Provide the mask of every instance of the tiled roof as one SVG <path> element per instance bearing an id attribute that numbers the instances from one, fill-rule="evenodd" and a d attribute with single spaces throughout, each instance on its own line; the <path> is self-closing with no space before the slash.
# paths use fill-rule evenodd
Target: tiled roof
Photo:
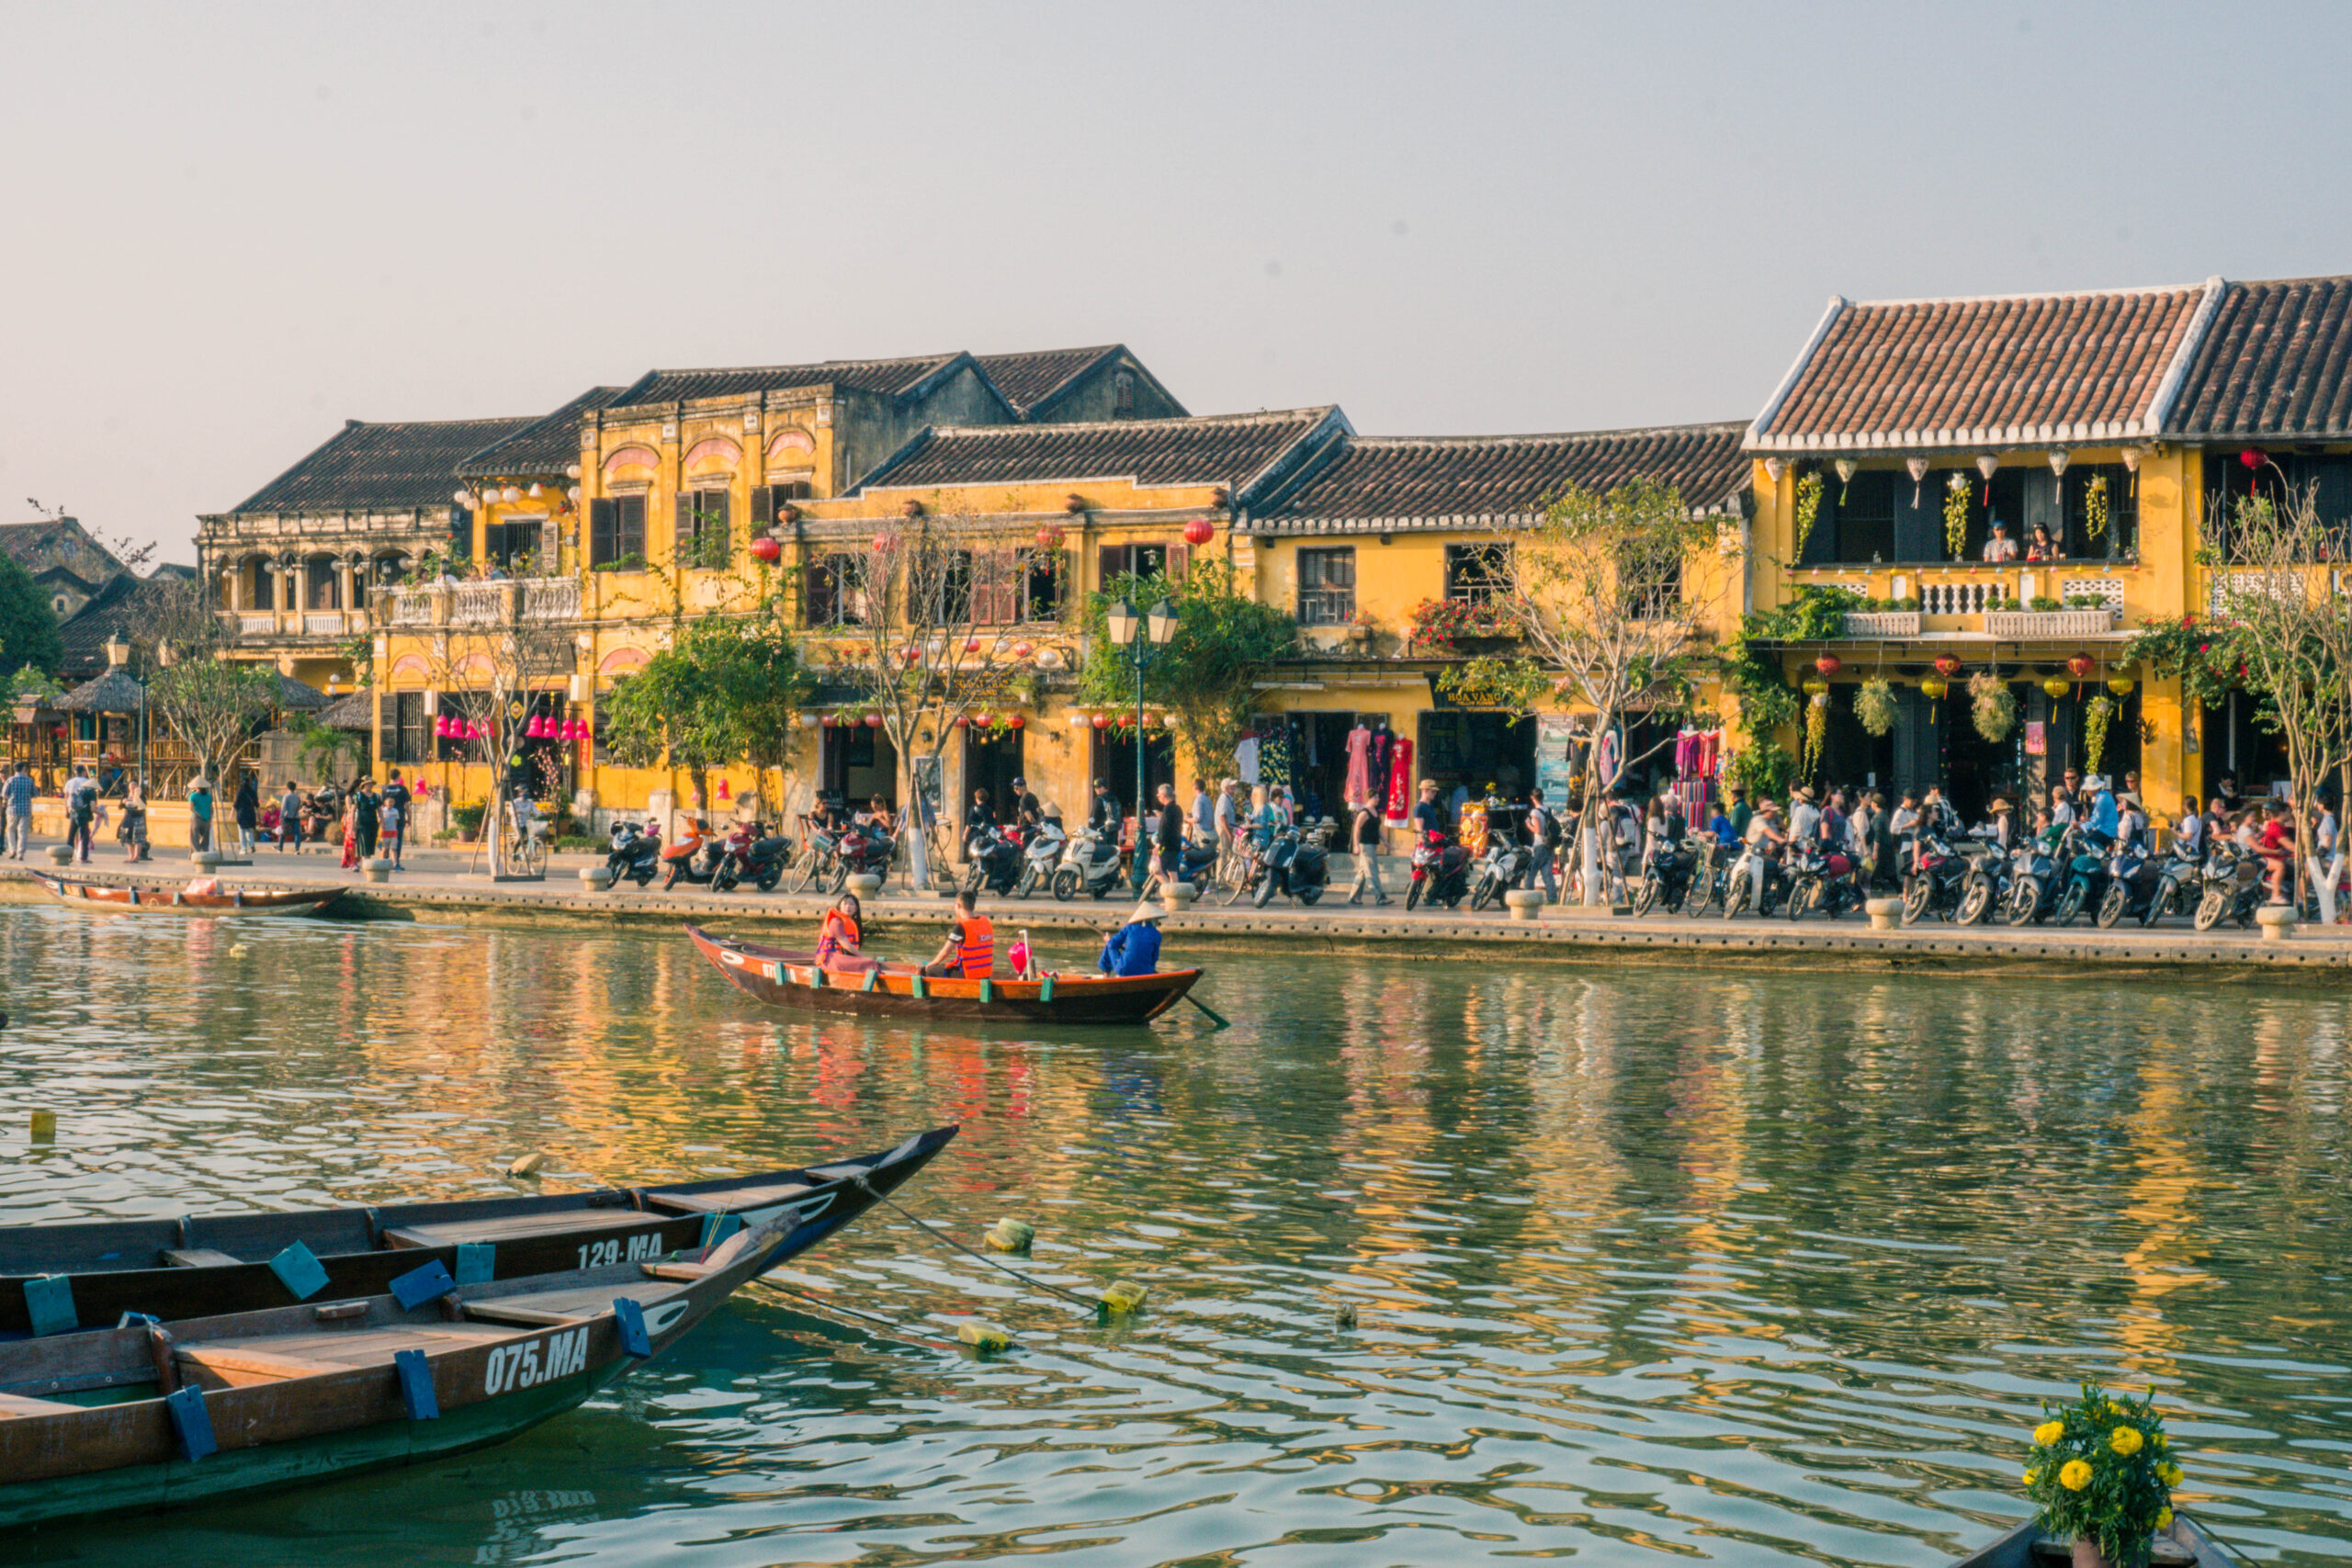
<path id="1" fill-rule="evenodd" d="M 1105 358 L 1122 353 L 1122 345 L 1114 344 L 1093 347 L 1012 354 L 976 355 L 977 362 L 1015 411 L 1025 418 L 1083 373 Z"/>
<path id="2" fill-rule="evenodd" d="M 2196 352 L 2165 429 L 2187 438 L 2352 439 L 2352 276 L 2228 284 Z"/>
<path id="3" fill-rule="evenodd" d="M 772 391 L 827 385 L 845 386 L 890 396 L 904 396 L 966 356 L 961 352 L 892 359 L 838 361 L 780 367 L 653 370 L 619 391 L 606 406 L 624 407 L 723 397 L 749 397 Z"/>
<path id="4" fill-rule="evenodd" d="M 53 568 L 63 567 L 85 583 L 100 584 L 125 570 L 122 561 L 73 517 L 67 516 L 36 522 L 0 525 L 0 549 L 35 576 Z"/>
<path id="5" fill-rule="evenodd" d="M 502 478 L 561 474 L 579 460 L 579 430 L 584 412 L 609 406 L 623 389 L 616 387 L 594 387 L 560 408 L 469 455 L 458 466 L 457 474 L 465 477 Z"/>
<path id="6" fill-rule="evenodd" d="M 2222 286 L 2216 278 L 2202 286 L 2025 296 L 1855 303 L 1838 298 L 1749 434 L 1750 450 L 1860 452 L 2026 443 L 2109 440 L 2156 434 Z"/>
<path id="7" fill-rule="evenodd" d="M 63 669 L 68 672 L 91 671 L 104 667 L 103 644 L 119 631 L 128 636 L 151 637 L 166 592 L 184 589 L 184 584 L 169 577 L 141 579 L 125 570 L 107 582 L 60 628 Z"/>
<path id="8" fill-rule="evenodd" d="M 375 423 L 349 421 L 342 431 L 233 509 L 239 513 L 397 509 L 450 504 L 458 464 L 484 446 L 537 423 L 537 416 L 516 418 Z"/>
<path id="9" fill-rule="evenodd" d="M 940 428 L 926 432 L 861 483 L 860 489 L 906 489 L 1121 479 L 1144 486 L 1225 485 L 1232 491 L 1237 504 L 1247 504 L 1254 488 L 1348 426 L 1336 406 L 1257 414 L 1076 423 Z"/>
<path id="10" fill-rule="evenodd" d="M 1548 500 L 1571 486 L 1604 492 L 1637 478 L 1672 485 L 1698 515 L 1736 509 L 1753 466 L 1740 450 L 1746 425 L 1727 423 L 1577 434 L 1417 438 L 1349 438 L 1295 490 L 1251 522 L 1275 534 L 1362 533 L 1523 523 L 1541 515 Z"/>

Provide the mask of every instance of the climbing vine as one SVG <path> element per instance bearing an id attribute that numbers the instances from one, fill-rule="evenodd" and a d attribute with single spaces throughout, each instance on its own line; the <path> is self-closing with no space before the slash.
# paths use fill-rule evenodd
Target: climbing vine
<path id="1" fill-rule="evenodd" d="M 2085 493 L 2085 530 L 2089 540 L 2096 542 L 2103 538 L 2109 522 L 2110 509 L 2107 477 L 2102 474 L 2092 477 Z"/>
<path id="2" fill-rule="evenodd" d="M 1942 511 L 1948 553 L 1951 558 L 1958 559 L 1964 556 L 1970 506 L 1969 485 L 1964 474 L 1955 471 L 1949 479 Z"/>
<path id="3" fill-rule="evenodd" d="M 1824 480 L 1816 469 L 1799 476 L 1796 485 L 1795 538 L 1794 558 L 1801 561 L 1804 555 L 1808 540 L 1816 522 L 1824 492 Z"/>

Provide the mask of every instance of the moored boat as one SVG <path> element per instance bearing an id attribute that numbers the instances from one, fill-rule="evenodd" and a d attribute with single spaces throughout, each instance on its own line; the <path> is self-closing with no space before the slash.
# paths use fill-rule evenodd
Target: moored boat
<path id="1" fill-rule="evenodd" d="M 259 888 L 226 887 L 217 891 L 194 892 L 158 886 L 99 884 L 29 871 L 28 875 L 63 904 L 107 912 L 210 917 L 302 916 L 322 911 L 345 890 L 340 886 L 307 888 Z"/>
<path id="2" fill-rule="evenodd" d="M 577 1272 L 458 1287 L 435 1264 L 396 1284 L 392 1292 L 158 1325 L 131 1319 L 114 1328 L 0 1344 L 0 1526 L 191 1504 L 428 1459 L 501 1441 L 572 1407 L 670 1345 L 775 1260 L 793 1224 L 782 1214 L 688 1258 L 614 1262 Z"/>
<path id="3" fill-rule="evenodd" d="M 1033 1024 L 1141 1024 L 1154 1020 L 1184 997 L 1202 976 L 1199 969 L 1182 969 L 1138 976 L 1056 976 L 1038 980 L 923 976 L 918 964 L 888 964 L 859 973 L 826 970 L 811 953 L 775 949 L 710 934 L 690 924 L 686 932 L 718 971 L 744 993 L 770 1005 L 837 1013 Z"/>
<path id="4" fill-rule="evenodd" d="M 0 1227 L 0 1337 L 110 1325 L 129 1312 L 170 1321 L 383 1292 L 392 1279 L 435 1261 L 468 1283 L 556 1274 L 637 1261 L 698 1246 L 736 1226 L 789 1220 L 779 1257 L 794 1257 L 835 1232 L 912 1176 L 957 1134 L 951 1125 L 919 1134 L 891 1150 L 807 1168 L 680 1184 L 436 1202 Z"/>
<path id="5" fill-rule="evenodd" d="M 2051 1568 L 2072 1562 L 2071 1545 L 2030 1523 L 2016 1529 L 1982 1550 L 1959 1561 L 1953 1568 Z M 2228 1568 L 2233 1560 L 2187 1517 L 2177 1515 L 2169 1528 L 2155 1536 L 2150 1568 Z"/>

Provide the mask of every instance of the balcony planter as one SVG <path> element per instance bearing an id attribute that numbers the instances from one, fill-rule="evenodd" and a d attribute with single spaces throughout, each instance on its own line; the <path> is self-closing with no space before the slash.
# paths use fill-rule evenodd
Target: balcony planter
<path id="1" fill-rule="evenodd" d="M 2074 609 L 2058 611 L 1989 611 L 1984 614 L 1984 631 L 1992 637 L 2010 638 L 2060 638 L 2104 635 L 2113 628 L 2113 612 L 2104 609 Z"/>
<path id="2" fill-rule="evenodd" d="M 1907 637 L 1921 635 L 1922 613 L 1911 611 L 1849 613 L 1844 616 L 1844 635 L 1848 637 Z"/>

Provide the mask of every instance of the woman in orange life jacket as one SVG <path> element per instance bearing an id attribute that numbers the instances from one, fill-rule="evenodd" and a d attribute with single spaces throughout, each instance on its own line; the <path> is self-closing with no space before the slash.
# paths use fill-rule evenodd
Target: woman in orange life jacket
<path id="1" fill-rule="evenodd" d="M 975 895 L 967 888 L 957 893 L 955 902 L 954 916 L 940 951 L 922 971 L 925 976 L 983 978 L 991 975 L 994 968 L 994 942 L 992 922 L 975 913 Z"/>
<path id="2" fill-rule="evenodd" d="M 862 905 L 854 895 L 844 893 L 824 916 L 816 953 L 818 966 L 830 970 L 859 972 L 876 966 L 874 961 L 864 957 L 860 953 Z"/>

